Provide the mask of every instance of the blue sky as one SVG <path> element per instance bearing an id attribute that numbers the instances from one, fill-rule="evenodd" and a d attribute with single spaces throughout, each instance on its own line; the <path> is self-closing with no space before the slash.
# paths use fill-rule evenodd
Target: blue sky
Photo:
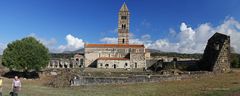
<path id="1" fill-rule="evenodd" d="M 106 43 L 106 40 L 110 40 L 114 43 L 116 40 L 117 35 L 116 30 L 117 26 L 118 12 L 123 2 L 126 2 L 131 14 L 130 25 L 130 30 L 133 35 L 133 42 L 135 39 L 136 43 L 142 43 L 151 48 L 167 51 L 173 51 L 185 53 L 197 53 L 203 51 L 203 47 L 196 47 L 201 45 L 195 45 L 187 47 L 188 48 L 179 47 L 169 50 L 168 46 L 179 46 L 179 44 L 185 44 L 183 38 L 190 38 L 192 33 L 196 37 L 197 33 L 201 34 L 205 32 L 197 30 L 204 24 L 211 28 L 202 38 L 207 40 L 212 31 L 223 30 L 227 35 L 239 34 L 240 7 L 240 0 L 0 0 L 0 51 L 4 49 L 7 43 L 11 42 L 17 39 L 20 39 L 27 36 L 34 36 L 44 43 L 54 52 L 72 50 L 84 47 L 83 44 L 78 44 L 83 42 L 94 43 Z M 235 32 L 230 33 L 226 33 L 228 29 L 224 29 L 218 28 L 227 23 L 227 22 L 231 22 L 229 29 L 231 29 Z M 238 43 L 234 42 L 235 49 L 240 51 Z M 207 41 L 201 41 L 203 46 Z M 145 38 L 146 36 L 149 42 L 145 42 Z M 200 43 L 195 40 L 191 42 Z M 181 30 L 186 24 L 185 29 Z M 236 35 L 234 39 L 238 40 Z M 233 29 L 232 26 L 236 26 Z"/>

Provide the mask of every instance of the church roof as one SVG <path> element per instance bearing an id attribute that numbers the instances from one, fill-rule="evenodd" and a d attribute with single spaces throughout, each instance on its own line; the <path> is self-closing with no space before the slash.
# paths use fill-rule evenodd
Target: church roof
<path id="1" fill-rule="evenodd" d="M 115 48 L 113 47 L 118 48 L 144 48 L 144 45 L 130 44 L 85 44 L 85 48 Z"/>
<path id="2" fill-rule="evenodd" d="M 121 11 L 128 11 L 127 4 L 126 6 L 125 1 L 120 10 Z"/>
<path id="3" fill-rule="evenodd" d="M 101 57 L 97 59 L 100 60 L 129 60 L 129 58 L 120 58 L 108 57 Z"/>

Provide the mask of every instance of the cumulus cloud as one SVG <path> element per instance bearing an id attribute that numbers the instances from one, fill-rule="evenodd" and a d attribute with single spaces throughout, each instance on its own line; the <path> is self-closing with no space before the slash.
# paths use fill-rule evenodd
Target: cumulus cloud
<path id="1" fill-rule="evenodd" d="M 177 33 L 174 29 L 170 28 L 169 30 L 169 34 L 171 37 L 175 37 Z"/>
<path id="2" fill-rule="evenodd" d="M 217 26 L 213 26 L 209 23 L 200 24 L 197 28 L 193 28 L 189 26 L 186 23 L 182 22 L 179 28 L 181 30 L 178 32 L 173 29 L 170 28 L 169 32 L 170 36 L 163 39 L 159 39 L 154 41 L 151 40 L 151 36 L 147 34 L 142 36 L 139 38 L 134 38 L 134 37 L 133 33 L 130 39 L 130 44 L 144 44 L 147 48 L 156 49 L 169 52 L 189 53 L 203 53 L 205 47 L 207 43 L 207 41 L 213 34 L 217 32 L 222 33 L 228 35 L 230 35 L 231 39 L 231 45 L 235 50 L 238 53 L 240 53 L 240 22 L 235 19 L 231 17 L 230 18 L 226 18 L 223 23 Z M 109 37 L 101 39 L 102 42 L 107 42 L 108 40 L 108 43 L 117 42 L 117 38 L 115 37 Z M 175 42 L 169 42 L 173 40 Z M 173 39 L 175 36 L 174 40 Z"/>
<path id="3" fill-rule="evenodd" d="M 222 33 L 228 35 L 230 35 L 231 39 L 231 46 L 234 47 L 235 51 L 238 53 L 240 53 L 240 29 L 240 22 L 236 20 L 233 18 L 226 18 L 223 23 L 215 27 L 211 26 L 211 24 L 209 23 L 202 24 L 198 26 L 198 27 L 194 29 L 191 27 L 187 26 L 187 24 L 186 23 L 182 23 L 180 26 L 180 32 L 179 32 L 176 34 L 177 42 L 169 42 L 169 39 L 165 40 L 160 39 L 155 41 L 150 47 L 151 48 L 157 49 L 165 51 L 170 51 L 184 53 L 201 53 L 203 52 L 209 38 L 216 32 Z"/>
<path id="4" fill-rule="evenodd" d="M 60 53 L 66 51 L 74 51 L 76 50 L 84 47 L 84 43 L 83 40 L 73 36 L 70 34 L 66 35 L 65 39 L 67 42 L 67 44 L 65 45 L 57 45 L 57 40 L 54 38 L 49 39 L 43 38 L 42 38 L 38 36 L 34 33 L 32 33 L 27 36 L 30 36 L 34 37 L 38 40 L 48 48 L 50 52 L 55 53 Z M 0 54 L 2 54 L 4 49 L 8 46 L 7 45 L 3 43 L 0 43 Z"/>
<path id="5" fill-rule="evenodd" d="M 49 39 L 43 38 L 42 38 L 38 36 L 34 33 L 32 33 L 27 36 L 31 36 L 34 37 L 42 43 L 48 48 L 50 52 L 55 53 L 60 53 L 66 51 L 74 51 L 76 50 L 84 47 L 84 43 L 83 40 L 73 36 L 70 34 L 66 35 L 65 39 L 67 42 L 67 44 L 65 45 L 57 45 L 57 40 L 54 38 Z"/>
<path id="6" fill-rule="evenodd" d="M 228 19 L 224 21 L 224 23 L 217 27 L 216 28 L 215 30 L 218 32 L 223 33 L 229 35 L 230 35 L 231 39 L 231 45 L 235 50 L 237 53 L 240 53 L 240 41 L 239 43 L 240 39 L 240 22 L 236 20 L 233 18 L 228 18 Z"/>
<path id="7" fill-rule="evenodd" d="M 67 42 L 67 44 L 65 45 L 60 45 L 58 48 L 60 52 L 67 51 L 73 51 L 84 47 L 84 43 L 83 40 L 73 36 L 70 34 L 68 34 L 65 38 Z"/>
<path id="8" fill-rule="evenodd" d="M 235 50 L 238 53 L 240 53 L 240 22 L 235 19 L 231 17 L 225 19 L 222 23 L 217 26 L 212 26 L 211 23 L 207 23 L 201 24 L 197 27 L 193 28 L 186 23 L 185 22 L 181 23 L 179 27 L 180 31 L 175 31 L 174 29 L 170 28 L 169 32 L 170 36 L 166 36 L 165 38 L 161 38 L 157 40 L 152 40 L 150 35 L 148 34 L 143 35 L 138 38 L 135 37 L 134 34 L 129 34 L 130 44 L 144 44 L 147 48 L 156 49 L 163 51 L 169 52 L 190 53 L 201 53 L 203 52 L 208 40 L 215 32 L 219 32 L 228 35 L 230 35 L 231 39 L 231 45 Z M 66 35 L 65 39 L 67 42 L 67 44 L 58 46 L 59 45 L 56 45 L 57 41 L 55 38 L 47 39 L 38 37 L 33 33 L 28 36 L 32 36 L 35 37 L 46 46 L 49 48 L 50 52 L 54 52 L 73 51 L 84 47 L 84 42 L 82 39 L 75 37 L 70 34 Z M 99 40 L 102 42 L 105 43 L 112 43 L 117 44 L 117 37 L 106 37 Z M 0 43 L 0 53 L 1 55 L 4 49 L 5 49 L 7 45 L 6 44 Z"/>
<path id="9" fill-rule="evenodd" d="M 201 24 L 198 28 L 194 29 L 191 27 L 187 26 L 187 24 L 185 23 L 181 23 L 180 28 L 180 33 L 179 31 L 176 35 L 176 42 L 170 42 L 168 41 L 172 38 L 165 39 L 161 39 L 157 40 L 153 43 L 151 44 L 149 48 L 156 49 L 164 51 L 172 52 L 187 53 L 201 53 L 203 52 L 206 45 L 207 41 L 216 31 L 212 30 L 212 27 L 208 24 Z"/>

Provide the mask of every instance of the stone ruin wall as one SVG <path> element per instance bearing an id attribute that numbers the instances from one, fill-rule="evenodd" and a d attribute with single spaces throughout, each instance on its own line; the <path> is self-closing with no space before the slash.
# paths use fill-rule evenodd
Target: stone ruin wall
<path id="1" fill-rule="evenodd" d="M 213 67 L 213 71 L 216 72 L 223 72 L 221 71 L 225 72 L 223 71 L 229 72 L 230 70 L 230 39 L 229 39 L 225 40 L 225 41 L 222 46 L 221 51 L 220 49 L 219 54 L 216 61 L 214 66 Z"/>
<path id="2" fill-rule="evenodd" d="M 225 72 L 229 72 L 230 70 L 230 36 L 225 35 L 220 33 L 215 33 L 208 41 L 206 48 L 204 51 L 203 57 L 200 61 L 199 66 L 201 70 L 212 71 L 218 73 Z"/>
<path id="3" fill-rule="evenodd" d="M 47 67 L 48 68 L 79 68 L 83 67 L 84 61 L 84 56 L 82 55 L 77 54 L 72 58 L 51 58 L 51 59 L 48 64 Z"/>

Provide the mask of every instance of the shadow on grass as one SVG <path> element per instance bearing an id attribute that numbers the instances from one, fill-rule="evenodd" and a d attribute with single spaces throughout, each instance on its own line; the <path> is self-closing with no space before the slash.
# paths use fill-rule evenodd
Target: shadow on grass
<path id="1" fill-rule="evenodd" d="M 34 71 L 30 72 L 24 72 L 14 71 L 10 71 L 8 72 L 4 74 L 3 73 L 3 77 L 10 78 L 14 78 L 16 76 L 29 79 L 35 79 L 39 78 L 39 76 L 38 72 Z"/>

